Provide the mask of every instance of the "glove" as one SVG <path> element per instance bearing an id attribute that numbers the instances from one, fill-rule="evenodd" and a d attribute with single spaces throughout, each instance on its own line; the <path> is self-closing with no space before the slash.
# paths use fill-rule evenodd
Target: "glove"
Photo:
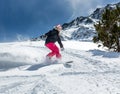
<path id="1" fill-rule="evenodd" d="M 64 51 L 64 47 L 63 48 L 62 46 L 61 51 Z"/>

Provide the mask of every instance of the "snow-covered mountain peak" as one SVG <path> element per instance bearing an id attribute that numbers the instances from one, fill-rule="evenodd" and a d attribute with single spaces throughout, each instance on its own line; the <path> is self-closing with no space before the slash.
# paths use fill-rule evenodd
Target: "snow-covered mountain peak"
<path id="1" fill-rule="evenodd" d="M 94 24 L 98 21 L 94 19 L 93 19 L 90 17 L 86 17 L 80 16 L 82 17 L 78 17 L 69 23 L 67 23 L 63 24 L 63 31 L 62 35 L 64 40 L 70 39 L 81 40 L 87 40 L 91 38 L 89 37 L 93 37 L 93 36 L 95 33 Z M 93 32 L 92 36 L 91 36 L 91 32 Z"/>

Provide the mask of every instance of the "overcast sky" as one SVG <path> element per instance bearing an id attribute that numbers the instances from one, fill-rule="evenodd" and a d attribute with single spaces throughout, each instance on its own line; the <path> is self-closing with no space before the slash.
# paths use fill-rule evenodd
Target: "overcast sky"
<path id="1" fill-rule="evenodd" d="M 54 25 L 58 24 L 62 24 L 68 22 L 69 22 L 75 18 L 81 16 L 87 16 L 91 14 L 97 7 L 102 7 L 108 4 L 112 4 L 117 3 L 120 1 L 118 0 L 0 0 L 0 42 L 13 41 L 14 41 L 22 37 L 23 38 L 31 38 L 39 36 L 44 33 L 48 32 L 48 30 L 52 29 Z"/>

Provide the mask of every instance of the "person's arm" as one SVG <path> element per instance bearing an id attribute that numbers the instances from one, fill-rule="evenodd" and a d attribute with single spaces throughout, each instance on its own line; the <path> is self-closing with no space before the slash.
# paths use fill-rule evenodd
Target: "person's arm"
<path id="1" fill-rule="evenodd" d="M 59 44 L 61 49 L 64 49 L 63 45 L 61 41 L 60 37 L 58 37 L 58 42 Z"/>

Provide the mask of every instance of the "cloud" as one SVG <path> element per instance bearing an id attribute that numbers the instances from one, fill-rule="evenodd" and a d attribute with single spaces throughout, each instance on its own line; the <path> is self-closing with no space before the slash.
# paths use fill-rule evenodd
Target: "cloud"
<path id="1" fill-rule="evenodd" d="M 29 37 L 24 35 L 24 36 L 20 34 L 17 34 L 16 37 L 17 37 L 17 41 L 25 41 L 31 39 Z"/>
<path id="2" fill-rule="evenodd" d="M 72 13 L 73 11 L 71 18 L 70 16 L 70 20 L 79 16 L 86 16 L 87 14 L 87 16 L 94 10 L 99 6 L 103 6 L 102 5 L 104 1 L 105 0 L 65 0 L 70 4 L 71 8 Z"/>

